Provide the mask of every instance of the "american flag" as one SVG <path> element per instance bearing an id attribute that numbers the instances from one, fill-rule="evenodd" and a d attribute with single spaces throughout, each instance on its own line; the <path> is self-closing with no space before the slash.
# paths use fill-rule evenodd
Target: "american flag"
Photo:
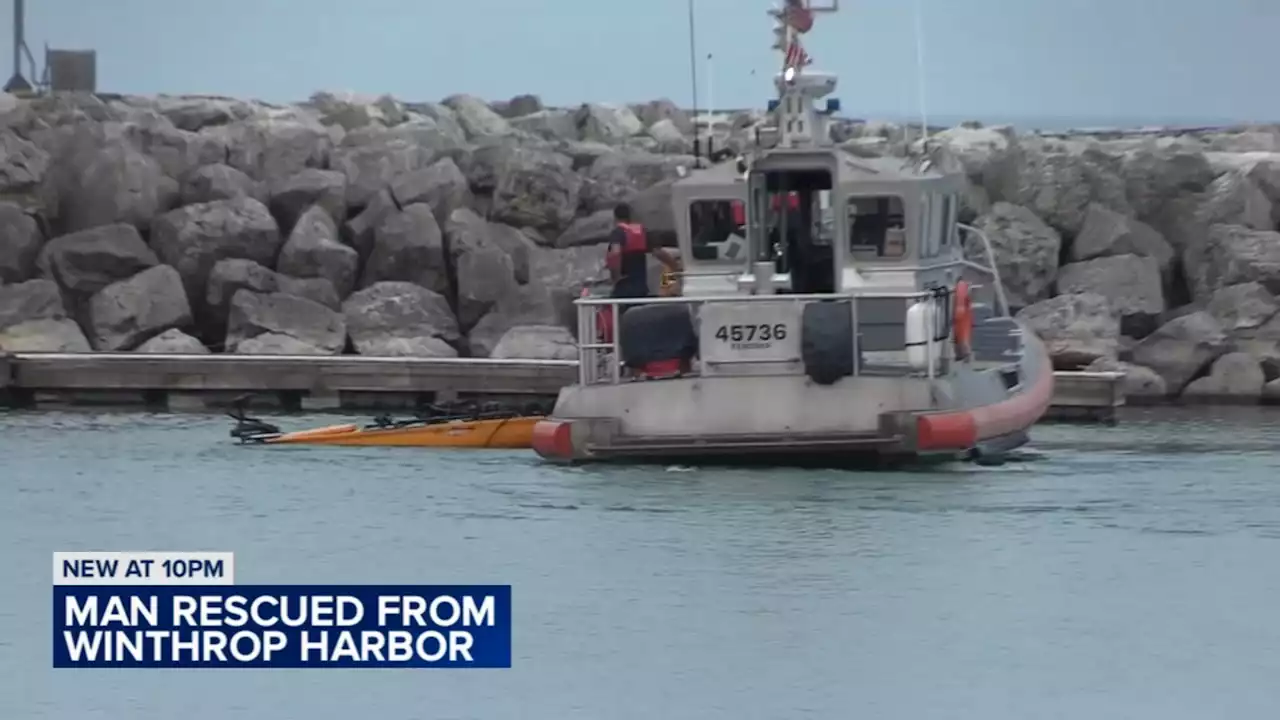
<path id="1" fill-rule="evenodd" d="M 811 59 L 798 40 L 792 39 L 787 49 L 785 60 L 786 67 L 797 68 L 803 67 L 812 63 Z"/>

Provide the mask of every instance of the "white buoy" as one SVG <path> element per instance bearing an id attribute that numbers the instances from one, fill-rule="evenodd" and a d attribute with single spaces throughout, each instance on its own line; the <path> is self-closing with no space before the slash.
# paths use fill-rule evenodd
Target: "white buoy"
<path id="1" fill-rule="evenodd" d="M 923 371 L 929 368 L 929 344 L 934 332 L 934 303 L 929 300 L 922 300 L 915 303 L 908 308 L 905 321 L 905 344 L 908 362 L 913 369 Z"/>

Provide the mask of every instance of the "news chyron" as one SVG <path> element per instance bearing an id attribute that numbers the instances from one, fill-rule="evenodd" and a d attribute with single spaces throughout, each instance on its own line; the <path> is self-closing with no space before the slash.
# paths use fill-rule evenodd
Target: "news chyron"
<path id="1" fill-rule="evenodd" d="M 511 668 L 511 587 L 507 585 L 462 586 L 288 585 L 236 585 L 236 561 L 232 552 L 54 552 L 53 557 L 53 668 Z"/>

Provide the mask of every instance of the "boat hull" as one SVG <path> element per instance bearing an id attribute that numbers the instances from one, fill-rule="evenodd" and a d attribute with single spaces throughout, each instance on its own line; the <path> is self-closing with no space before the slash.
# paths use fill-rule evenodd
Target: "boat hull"
<path id="1" fill-rule="evenodd" d="M 969 458 L 1005 453 L 1029 441 L 1028 431 L 1049 408 L 1053 393 L 1053 371 L 1043 344 L 1030 333 L 1021 360 L 1001 367 L 958 364 L 953 373 L 941 378 L 863 375 L 846 377 L 831 385 L 819 385 L 802 376 L 682 378 L 565 388 L 552 415 L 534 428 L 533 449 L 546 460 L 565 462 L 625 460 L 732 460 L 740 458 L 778 458 L 786 460 Z"/>
<path id="2" fill-rule="evenodd" d="M 460 420 L 398 428 L 385 428 L 363 429 L 353 424 L 336 425 L 294 432 L 263 440 L 263 444 L 273 444 L 387 447 L 477 448 L 498 449 L 527 449 L 531 447 L 535 427 L 542 417 L 519 417 L 501 419 L 470 421 Z"/>

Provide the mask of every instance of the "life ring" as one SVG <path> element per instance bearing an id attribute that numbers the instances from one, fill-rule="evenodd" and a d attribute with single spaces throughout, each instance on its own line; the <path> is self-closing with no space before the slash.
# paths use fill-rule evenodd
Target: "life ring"
<path id="1" fill-rule="evenodd" d="M 967 358 L 970 353 L 973 329 L 973 320 L 972 301 L 969 283 L 961 279 L 955 286 L 955 304 L 953 314 L 955 343 L 958 357 L 962 359 Z"/>

